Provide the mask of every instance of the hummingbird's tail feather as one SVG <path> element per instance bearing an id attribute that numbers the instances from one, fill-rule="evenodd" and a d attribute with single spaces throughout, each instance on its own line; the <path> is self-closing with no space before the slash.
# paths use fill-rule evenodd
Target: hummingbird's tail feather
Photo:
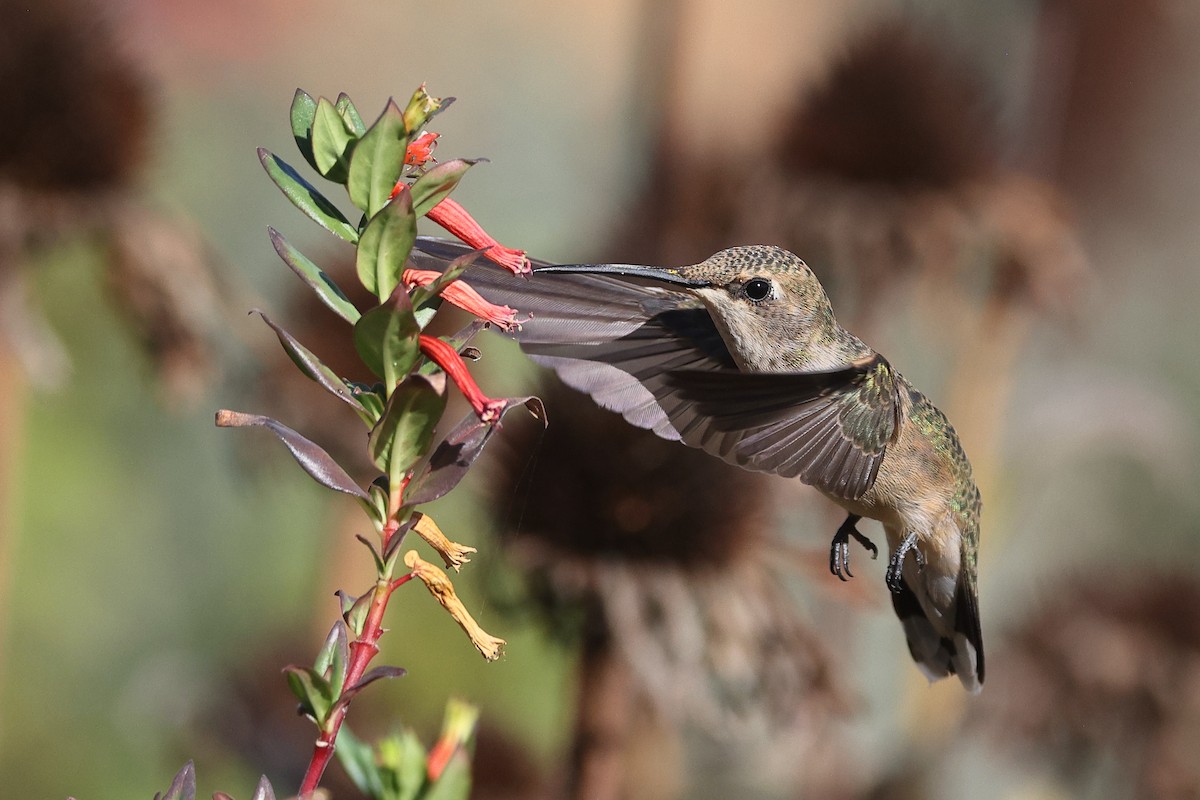
<path id="1" fill-rule="evenodd" d="M 923 673 L 932 681 L 956 674 L 965 688 L 974 694 L 981 690 L 984 677 L 984 659 L 976 593 L 963 579 L 958 582 L 953 609 L 948 617 L 954 621 L 952 630 L 945 630 L 926 613 L 917 595 L 909 585 L 906 578 L 902 578 L 899 591 L 892 594 L 893 607 L 903 626 L 911 655 Z"/>

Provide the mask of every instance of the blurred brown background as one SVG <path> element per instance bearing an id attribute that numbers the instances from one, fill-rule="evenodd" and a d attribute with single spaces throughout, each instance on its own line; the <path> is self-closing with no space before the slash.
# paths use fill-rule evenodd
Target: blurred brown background
<path id="1" fill-rule="evenodd" d="M 497 238 L 547 260 L 695 261 L 724 246 L 765 241 L 793 248 L 821 275 L 840 316 L 947 411 L 974 462 L 986 503 L 980 577 L 989 684 L 977 699 L 947 681 L 929 688 L 910 663 L 876 563 L 855 552 L 856 580 L 843 585 L 826 572 L 827 545 L 839 519 L 801 485 L 731 476 L 616 428 L 551 386 L 546 438 L 517 426 L 463 491 L 432 509 L 445 531 L 483 551 L 458 584 L 485 627 L 510 641 L 505 660 L 487 666 L 425 595 L 398 594 L 383 655 L 411 674 L 360 699 L 350 722 L 367 735 L 400 721 L 431 737 L 450 693 L 483 705 L 476 775 L 479 797 L 906 798 L 1196 797 L 1200 792 L 1200 500 L 1194 486 L 1200 459 L 1200 338 L 1194 312 L 1200 293 L 1200 6 L 1181 0 L 746 2 L 471 3 L 123 2 L 0 2 L 0 77 L 8 110 L 0 124 L 0 794 L 7 797 L 149 798 L 189 756 L 197 760 L 201 789 L 247 796 L 260 771 L 284 794 L 297 785 L 311 736 L 287 696 L 279 666 L 311 658 L 335 612 L 333 588 L 354 589 L 368 575 L 352 505 L 311 485 L 272 441 L 214 430 L 214 407 L 272 411 L 299 427 L 320 422 L 329 399 L 308 386 L 289 391 L 284 412 L 269 404 L 274 338 L 242 312 L 259 305 L 299 329 L 311 321 L 264 236 L 271 224 L 320 261 L 346 254 L 287 204 L 255 163 L 256 145 L 298 164 L 286 119 L 293 90 L 352 96 L 366 117 L 420 84 L 460 100 L 437 121 L 443 155 L 488 156 L 455 194 Z M 494 394 L 526 392 L 540 377 L 505 343 L 489 339 L 479 371 Z M 704 507 L 689 481 L 719 486 L 738 506 Z"/>

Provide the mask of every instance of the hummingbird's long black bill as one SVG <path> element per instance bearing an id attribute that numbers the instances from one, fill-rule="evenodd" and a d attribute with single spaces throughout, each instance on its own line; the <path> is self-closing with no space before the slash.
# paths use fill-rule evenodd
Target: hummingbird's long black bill
<path id="1" fill-rule="evenodd" d="M 670 284 L 694 288 L 706 286 L 705 282 L 687 278 L 674 269 L 622 264 L 568 264 L 564 265 L 536 265 L 533 271 L 539 274 L 570 274 L 609 275 L 642 278 Z"/>

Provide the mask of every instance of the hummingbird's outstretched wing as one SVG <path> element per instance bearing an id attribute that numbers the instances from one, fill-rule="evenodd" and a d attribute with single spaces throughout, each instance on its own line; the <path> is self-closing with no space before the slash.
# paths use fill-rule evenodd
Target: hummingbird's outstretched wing
<path id="1" fill-rule="evenodd" d="M 852 499 L 862 496 L 873 484 L 886 448 L 898 431 L 900 407 L 897 401 L 895 374 L 884 358 L 876 354 L 838 370 L 795 373 L 763 373 L 678 371 L 667 374 L 667 382 L 683 400 L 693 402 L 699 415 L 709 421 L 708 434 L 697 440 L 696 445 L 747 468 L 796 477 L 835 496 Z M 737 432 L 737 437 L 716 436 L 720 432 Z"/>
<path id="2" fill-rule="evenodd" d="M 589 395 L 601 406 L 619 413 L 632 424 L 707 451 L 744 468 L 799 478 L 838 497 L 858 498 L 873 484 L 884 450 L 896 432 L 895 376 L 883 358 L 868 359 L 835 371 L 786 374 L 741 373 L 706 308 L 695 296 L 671 287 L 630 278 L 580 274 L 538 275 L 542 262 L 534 261 L 534 273 L 525 279 L 485 263 L 469 270 L 463 278 L 492 303 L 508 305 L 532 317 L 515 335 L 524 350 L 537 362 L 554 369 L 566 384 Z M 457 243 L 421 237 L 411 257 L 417 268 L 439 269 L 471 249 Z"/>

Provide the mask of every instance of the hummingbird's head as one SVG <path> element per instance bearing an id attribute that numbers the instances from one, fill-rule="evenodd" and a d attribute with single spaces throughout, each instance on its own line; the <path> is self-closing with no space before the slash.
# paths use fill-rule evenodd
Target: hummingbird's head
<path id="1" fill-rule="evenodd" d="M 826 359 L 836 366 L 834 355 L 826 355 L 826 346 L 844 334 L 835 322 L 827 295 L 812 270 L 797 256 L 779 247 L 756 245 L 726 249 L 695 265 L 673 268 L 611 264 L 605 265 L 566 265 L 540 268 L 538 272 L 563 272 L 618 275 L 672 285 L 689 292 L 702 300 L 720 329 L 735 359 L 746 369 L 758 371 L 823 367 Z"/>

